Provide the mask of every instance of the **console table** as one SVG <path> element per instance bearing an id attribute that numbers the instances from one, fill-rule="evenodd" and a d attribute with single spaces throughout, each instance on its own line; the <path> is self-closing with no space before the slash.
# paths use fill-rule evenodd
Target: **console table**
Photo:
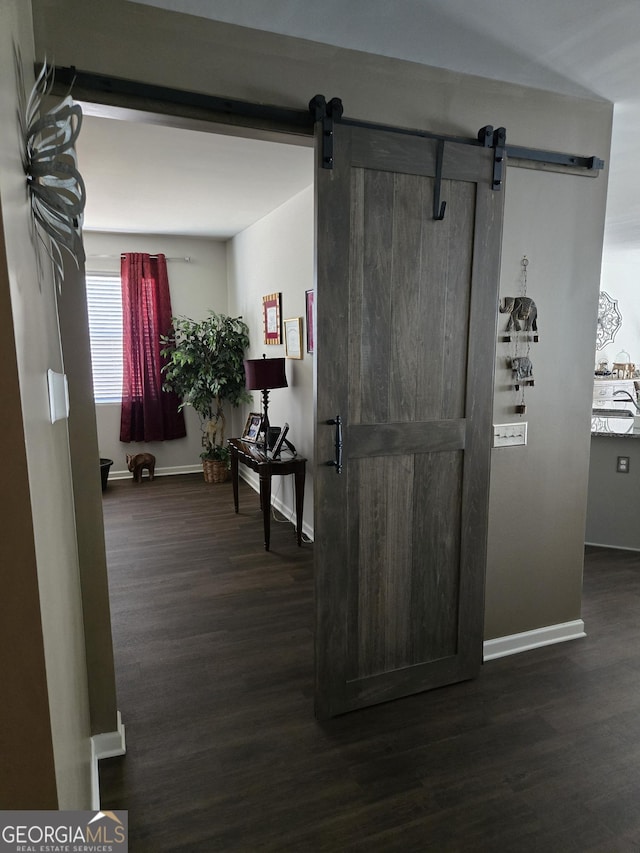
<path id="1" fill-rule="evenodd" d="M 296 528 L 298 546 L 302 545 L 302 528 L 306 459 L 301 457 L 294 457 L 275 460 L 259 455 L 253 445 L 236 438 L 227 440 L 231 455 L 231 471 L 235 511 L 239 512 L 238 477 L 238 467 L 240 462 L 258 473 L 260 485 L 260 499 L 263 516 L 265 550 L 269 551 L 270 541 L 271 480 L 274 475 L 284 476 L 293 473 L 295 482 Z"/>

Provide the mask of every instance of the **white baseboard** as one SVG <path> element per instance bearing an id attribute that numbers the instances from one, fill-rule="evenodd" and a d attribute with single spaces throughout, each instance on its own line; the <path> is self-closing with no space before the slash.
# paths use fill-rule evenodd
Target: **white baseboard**
<path id="1" fill-rule="evenodd" d="M 98 761 L 102 759 L 126 754 L 126 747 L 125 728 L 118 710 L 117 715 L 117 730 L 92 736 L 90 740 L 91 744 L 91 793 L 93 810 L 100 810 L 100 804 Z"/>
<path id="2" fill-rule="evenodd" d="M 292 523 L 295 529 L 296 522 L 295 515 L 295 510 L 288 507 L 277 497 L 272 496 L 272 506 L 291 523 Z M 239 467 L 239 476 L 248 483 L 255 492 L 259 494 L 259 480 L 258 475 L 243 466 Z M 313 542 L 314 538 L 314 534 L 313 527 L 303 520 L 302 533 L 309 541 Z"/>
<path id="3" fill-rule="evenodd" d="M 488 640 L 483 643 L 483 660 L 487 661 L 549 645 L 576 639 L 586 636 L 583 619 L 544 627 L 520 633 Z"/>
<path id="4" fill-rule="evenodd" d="M 295 511 L 285 506 L 279 498 L 275 498 L 272 502 L 272 506 L 292 524 L 295 530 L 296 522 Z M 313 542 L 313 528 L 303 520 L 302 527 L 302 533 L 309 541 Z"/>
<path id="5" fill-rule="evenodd" d="M 159 476 L 173 475 L 195 473 L 203 473 L 202 463 L 197 464 L 168 467 L 160 467 L 155 469 L 155 474 Z M 133 478 L 132 472 L 125 470 L 110 471 L 109 478 L 114 480 L 129 479 Z M 144 479 L 148 478 L 146 473 L 143 476 Z"/>

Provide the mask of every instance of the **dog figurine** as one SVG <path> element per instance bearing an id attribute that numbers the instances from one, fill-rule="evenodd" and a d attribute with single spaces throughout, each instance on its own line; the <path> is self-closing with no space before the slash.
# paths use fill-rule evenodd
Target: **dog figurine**
<path id="1" fill-rule="evenodd" d="M 141 484 L 143 469 L 147 469 L 150 481 L 154 480 L 155 458 L 154 454 L 147 453 L 140 453 L 133 455 L 126 454 L 127 467 L 129 471 L 133 473 L 133 480 Z"/>

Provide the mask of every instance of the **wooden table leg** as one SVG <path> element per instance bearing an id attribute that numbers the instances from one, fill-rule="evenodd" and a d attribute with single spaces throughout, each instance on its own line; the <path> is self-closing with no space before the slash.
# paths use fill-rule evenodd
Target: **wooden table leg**
<path id="1" fill-rule="evenodd" d="M 238 456 L 237 451 L 233 448 L 231 448 L 231 472 L 233 491 L 235 513 L 239 513 L 239 508 L 238 471 Z"/>
<path id="2" fill-rule="evenodd" d="M 304 500 L 305 473 L 305 464 L 297 468 L 294 475 L 295 483 L 296 516 L 297 530 L 297 541 L 299 547 L 302 543 L 303 504 Z"/>
<path id="3" fill-rule="evenodd" d="M 270 520 L 271 498 L 271 472 L 261 469 L 259 472 L 261 508 L 262 508 L 264 529 L 264 538 L 265 550 L 269 552 L 270 542 Z"/>

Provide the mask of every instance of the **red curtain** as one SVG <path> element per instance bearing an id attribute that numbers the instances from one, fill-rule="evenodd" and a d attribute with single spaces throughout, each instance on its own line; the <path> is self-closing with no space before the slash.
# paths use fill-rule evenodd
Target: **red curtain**
<path id="1" fill-rule="evenodd" d="M 162 367 L 165 361 L 160 354 L 161 345 L 160 336 L 170 332 L 172 315 L 165 255 L 153 256 L 140 253 L 128 253 L 122 256 L 121 267 L 123 317 L 123 386 L 120 437 L 121 442 L 149 442 L 183 438 L 186 434 L 183 412 L 177 412 L 181 400 L 175 393 L 162 391 Z"/>

